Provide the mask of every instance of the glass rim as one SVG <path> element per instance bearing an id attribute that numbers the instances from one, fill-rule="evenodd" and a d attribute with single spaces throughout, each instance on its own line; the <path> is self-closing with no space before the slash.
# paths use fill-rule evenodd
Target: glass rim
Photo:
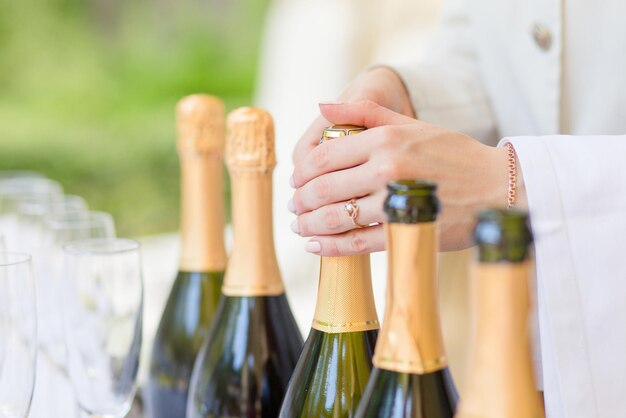
<path id="1" fill-rule="evenodd" d="M 18 252 L 4 251 L 0 251 L 0 267 L 9 267 L 18 265 L 28 263 L 32 260 L 32 255 L 28 253 Z M 3 261 L 4 257 L 10 258 L 8 261 Z"/>
<path id="2" fill-rule="evenodd" d="M 136 251 L 140 249 L 141 245 L 138 241 L 126 238 L 89 238 L 70 242 L 62 246 L 65 254 L 76 255 L 109 255 L 126 253 Z"/>
<path id="3" fill-rule="evenodd" d="M 102 211 L 92 211 L 88 210 L 86 211 L 80 211 L 58 214 L 49 216 L 46 222 L 47 227 L 54 229 L 68 228 L 69 229 L 76 228 L 96 222 L 104 221 L 106 222 L 111 221 L 113 224 L 113 218 L 110 213 Z M 72 220 L 71 216 L 77 217 Z"/>

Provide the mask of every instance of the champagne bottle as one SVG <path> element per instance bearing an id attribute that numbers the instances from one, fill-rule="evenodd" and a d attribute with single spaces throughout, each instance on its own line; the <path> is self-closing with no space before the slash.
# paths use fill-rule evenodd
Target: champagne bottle
<path id="1" fill-rule="evenodd" d="M 356 414 L 360 418 L 452 418 L 456 407 L 457 394 L 448 369 L 440 326 L 437 298 L 436 257 L 438 247 L 436 219 L 438 207 L 434 184 L 418 180 L 402 180 L 388 184 L 388 195 L 384 207 L 388 220 L 386 231 L 388 258 L 388 282 L 385 321 L 378 340 L 373 361 L 375 366 Z"/>
<path id="2" fill-rule="evenodd" d="M 227 120 L 229 133 L 226 148 L 226 162 L 231 176 L 234 244 L 227 268 L 222 291 L 223 295 L 210 332 L 195 363 L 187 408 L 187 418 L 213 417 L 268 418 L 277 416 L 291 375 L 301 350 L 303 342 L 287 301 L 275 254 L 272 227 L 272 174 L 275 163 L 273 122 L 269 114 L 262 110 L 253 108 L 241 108 L 231 112 Z"/>
<path id="3" fill-rule="evenodd" d="M 311 330 L 289 385 L 279 418 L 293 418 L 322 417 L 344 418 L 353 416 L 368 380 L 372 366 L 372 357 L 379 325 L 375 307 L 371 279 L 369 255 L 340 257 L 321 257 L 321 263 L 316 310 Z M 321 142 L 345 135 L 361 132 L 364 128 L 348 126 L 335 126 L 325 129 Z"/>
<path id="4" fill-rule="evenodd" d="M 154 340 L 148 380 L 146 386 L 146 400 L 147 416 L 154 418 L 184 417 L 189 383 L 195 358 L 206 335 L 219 299 L 226 259 L 223 235 L 224 221 L 222 182 L 224 135 L 224 111 L 222 102 L 214 97 L 203 95 L 193 95 L 182 99 L 177 106 L 178 140 L 177 145 L 181 170 L 181 254 L 178 274 L 173 285 Z"/>
<path id="5" fill-rule="evenodd" d="M 535 387 L 529 337 L 528 319 L 529 315 L 529 248 L 532 241 L 527 215 L 518 211 L 486 210 L 479 214 L 475 235 L 480 261 L 473 267 L 472 288 L 474 319 L 474 332 L 468 379 L 459 408 L 458 417 L 509 418 L 544 418 L 542 399 Z"/>

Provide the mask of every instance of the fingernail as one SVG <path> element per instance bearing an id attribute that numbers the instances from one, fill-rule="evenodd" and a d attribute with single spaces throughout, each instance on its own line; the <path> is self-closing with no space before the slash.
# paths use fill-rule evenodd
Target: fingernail
<path id="1" fill-rule="evenodd" d="M 295 219 L 290 225 L 291 230 L 295 233 L 298 234 L 299 234 L 299 228 L 298 219 Z"/>
<path id="2" fill-rule="evenodd" d="M 344 104 L 344 102 L 338 101 L 323 101 L 325 102 L 321 102 L 318 104 L 322 106 L 331 105 L 340 105 Z"/>
<path id="3" fill-rule="evenodd" d="M 297 187 L 295 186 L 295 182 L 293 178 L 293 176 L 291 176 L 289 180 L 289 183 L 292 188 L 293 188 Z"/>
<path id="4" fill-rule="evenodd" d="M 320 252 L 321 252 L 321 244 L 317 241 L 308 241 L 305 245 L 305 250 L 308 252 L 316 254 Z"/>
<path id="5" fill-rule="evenodd" d="M 295 206 L 292 198 L 288 202 L 288 203 L 287 207 L 290 212 L 295 214 L 296 213 L 295 208 Z"/>

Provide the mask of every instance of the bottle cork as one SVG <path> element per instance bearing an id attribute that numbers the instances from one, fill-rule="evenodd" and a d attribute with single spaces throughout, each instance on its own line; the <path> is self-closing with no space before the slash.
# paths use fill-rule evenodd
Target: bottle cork
<path id="1" fill-rule="evenodd" d="M 274 144 L 274 124 L 271 116 L 266 110 L 250 107 L 244 107 L 234 110 L 229 114 L 227 119 L 228 137 L 226 147 L 225 161 L 230 171 L 270 171 L 275 167 L 276 163 Z"/>
<path id="2" fill-rule="evenodd" d="M 182 98 L 178 103 L 176 109 L 178 133 L 177 150 L 182 154 L 187 153 L 200 154 L 215 153 L 222 154 L 224 147 L 224 106 L 222 101 L 218 98 L 213 96 L 201 94 L 195 94 Z"/>

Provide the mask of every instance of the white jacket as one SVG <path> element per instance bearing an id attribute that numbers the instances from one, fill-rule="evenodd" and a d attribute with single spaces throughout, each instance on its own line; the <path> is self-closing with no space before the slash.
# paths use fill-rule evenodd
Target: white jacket
<path id="1" fill-rule="evenodd" d="M 543 385 L 548 418 L 593 418 L 626 417 L 626 264 L 621 260 L 626 249 L 626 24 L 626 3 L 622 0 L 449 0 L 438 35 L 425 59 L 410 65 L 395 66 L 409 88 L 419 118 L 465 132 L 487 143 L 511 142 L 515 147 L 526 184 L 532 226 L 536 242 L 538 303 Z"/>

